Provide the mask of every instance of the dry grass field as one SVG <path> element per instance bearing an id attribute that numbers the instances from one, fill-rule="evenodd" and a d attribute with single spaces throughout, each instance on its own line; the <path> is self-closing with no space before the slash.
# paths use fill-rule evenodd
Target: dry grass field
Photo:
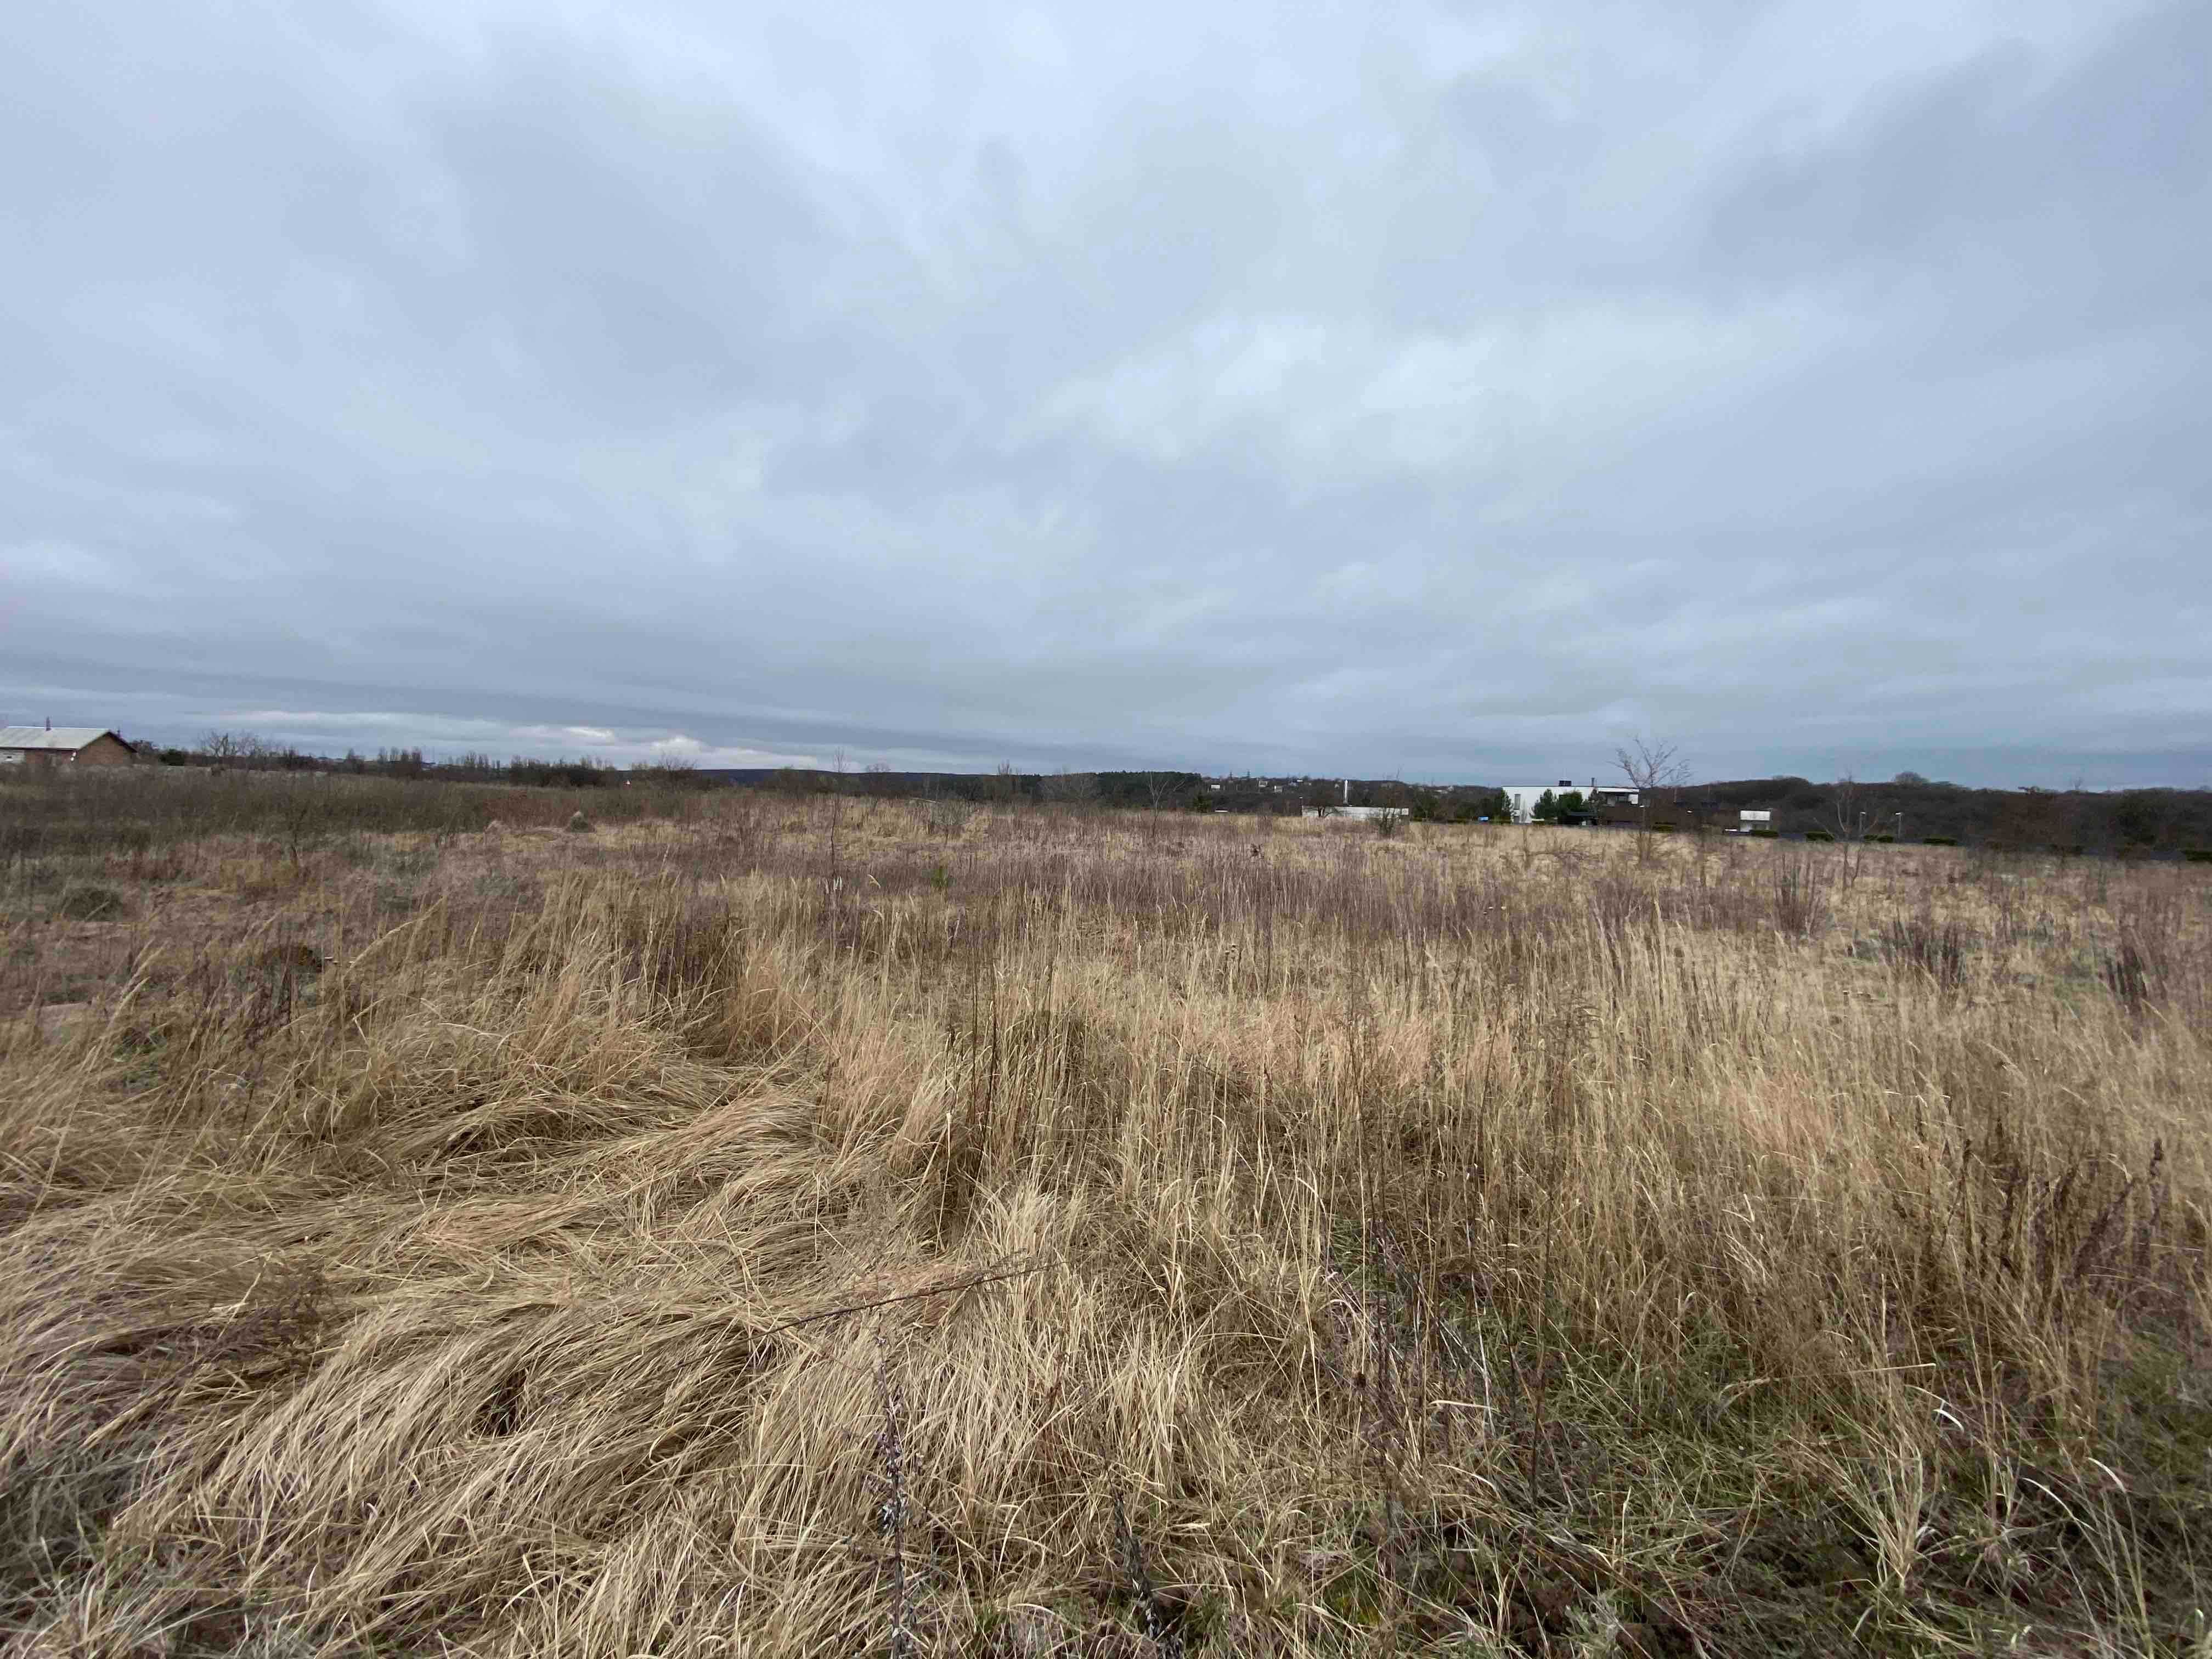
<path id="1" fill-rule="evenodd" d="M 0 1644 L 22 1655 L 1317 1655 L 2212 1654 L 2204 1542 L 2212 1475 L 2207 1284 L 2212 871 L 1471 826 L 1407 830 L 709 794 L 653 817 L 641 806 L 514 791 L 410 829 L 394 783 L 208 818 L 112 805 L 139 783 L 0 787 Z"/>

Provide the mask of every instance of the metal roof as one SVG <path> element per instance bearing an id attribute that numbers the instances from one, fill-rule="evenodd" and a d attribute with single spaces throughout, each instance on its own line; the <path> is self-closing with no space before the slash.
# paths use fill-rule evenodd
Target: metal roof
<path id="1" fill-rule="evenodd" d="M 0 726 L 0 748 L 76 752 L 104 735 L 114 735 L 106 728 L 70 727 L 46 728 L 30 726 Z"/>

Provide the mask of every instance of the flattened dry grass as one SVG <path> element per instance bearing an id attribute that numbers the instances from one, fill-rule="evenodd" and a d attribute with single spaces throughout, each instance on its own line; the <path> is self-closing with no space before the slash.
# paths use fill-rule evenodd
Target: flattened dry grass
<path id="1" fill-rule="evenodd" d="M 2192 868 L 2015 863 L 1914 848 L 1814 848 L 1455 828 L 1382 838 L 1316 826 L 711 801 L 691 824 L 426 837 L 183 837 L 157 876 L 134 881 L 124 849 L 15 864 L 0 886 L 0 1632 L 25 1653 L 1732 1653 L 2179 1651 L 2196 1640 L 2212 1439 L 2205 1349 L 2209 884 Z M 99 885 L 123 901 L 96 918 L 56 909 L 52 895 Z M 85 1005 L 66 1022 L 28 1017 L 61 986 Z"/>

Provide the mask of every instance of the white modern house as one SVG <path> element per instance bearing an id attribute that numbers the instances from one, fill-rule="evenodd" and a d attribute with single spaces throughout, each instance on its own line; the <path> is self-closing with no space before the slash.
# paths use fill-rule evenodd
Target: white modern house
<path id="1" fill-rule="evenodd" d="M 1632 807 L 1641 806 L 1640 792 L 1633 787 L 1598 786 L 1594 781 L 1587 785 L 1577 785 L 1571 780 L 1562 780 L 1553 785 L 1506 786 L 1503 791 L 1510 805 L 1513 822 L 1523 824 L 1532 822 L 1535 805 L 1547 792 L 1559 797 L 1577 789 L 1583 798 L 1586 809 Z"/>
<path id="2" fill-rule="evenodd" d="M 1395 806 L 1330 805 L 1320 807 L 1306 807 L 1301 815 L 1309 818 L 1336 818 L 1366 822 L 1376 820 L 1405 818 L 1410 815 L 1410 808 Z"/>
<path id="3" fill-rule="evenodd" d="M 1349 778 L 1344 781 L 1344 804 L 1306 807 L 1301 816 L 1309 818 L 1337 818 L 1361 821 L 1400 819 L 1410 817 L 1410 808 L 1401 806 L 1379 806 L 1353 805 L 1349 803 L 1351 786 Z"/>

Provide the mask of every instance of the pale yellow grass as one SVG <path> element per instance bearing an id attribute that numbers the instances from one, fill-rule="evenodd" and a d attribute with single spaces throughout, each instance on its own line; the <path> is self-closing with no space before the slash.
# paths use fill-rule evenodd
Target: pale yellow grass
<path id="1" fill-rule="evenodd" d="M 1842 849 L 1425 827 L 1389 839 L 1335 827 L 737 802 L 703 824 L 283 848 L 209 841 L 165 887 L 135 890 L 125 973 L 58 1039 L 18 1018 L 0 1040 L 0 1629 L 25 1653 L 1085 1653 L 2149 1651 L 2192 1641 L 2212 1432 L 2204 1391 L 2209 887 L 2200 871 L 1997 863 L 1936 848 Z M 19 951 L 72 949 L 24 880 L 13 912 Z"/>

